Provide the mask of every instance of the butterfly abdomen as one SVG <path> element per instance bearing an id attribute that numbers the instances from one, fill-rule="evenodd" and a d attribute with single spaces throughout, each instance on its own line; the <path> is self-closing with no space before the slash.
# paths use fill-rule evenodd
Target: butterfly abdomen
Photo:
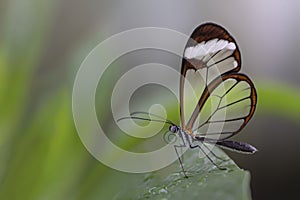
<path id="1" fill-rule="evenodd" d="M 231 150 L 236 151 L 243 153 L 254 153 L 258 150 L 256 148 L 249 144 L 241 142 L 226 140 L 222 140 L 224 141 L 220 141 L 216 142 L 216 144 L 223 148 Z"/>

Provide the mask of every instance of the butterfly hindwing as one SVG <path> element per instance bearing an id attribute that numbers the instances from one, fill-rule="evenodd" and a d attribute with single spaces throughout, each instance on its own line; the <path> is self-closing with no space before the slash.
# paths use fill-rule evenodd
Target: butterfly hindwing
<path id="1" fill-rule="evenodd" d="M 210 83 L 202 96 L 203 99 L 201 105 L 199 105 L 201 112 L 196 114 L 190 118 L 187 126 L 192 126 L 193 132 L 210 139 L 226 139 L 237 133 L 246 126 L 253 115 L 255 110 L 257 99 L 256 91 L 252 82 L 246 75 L 238 73 L 229 73 L 221 76 Z M 195 121 L 191 120 L 195 119 Z"/>

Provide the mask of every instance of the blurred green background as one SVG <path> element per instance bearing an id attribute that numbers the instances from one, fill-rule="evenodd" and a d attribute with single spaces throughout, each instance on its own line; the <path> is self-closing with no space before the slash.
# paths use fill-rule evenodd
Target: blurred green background
<path id="1" fill-rule="evenodd" d="M 254 118 L 242 133 L 236 139 L 255 144 L 260 151 L 252 156 L 230 154 L 240 167 L 251 171 L 251 185 L 253 199 L 291 199 L 297 197 L 300 162 L 299 158 L 300 100 L 300 48 L 299 1 L 294 0 L 239 1 L 190 1 L 94 1 L 64 0 L 60 1 L 18 0 L 0 0 L 0 7 L 0 199 L 111 199 L 128 186 L 133 186 L 139 175 L 118 172 L 103 165 L 91 156 L 80 141 L 73 122 L 71 106 L 72 85 L 77 71 L 82 61 L 95 45 L 114 34 L 132 28 L 150 26 L 170 28 L 189 35 L 196 26 L 206 21 L 214 21 L 228 28 L 238 41 L 243 55 L 243 71 L 253 78 L 258 91 L 258 107 Z M 101 111 L 100 105 L 99 120 L 110 127 L 109 111 Z M 109 94 L 113 83 L 101 92 Z M 175 63 L 178 71 L 181 63 Z"/>

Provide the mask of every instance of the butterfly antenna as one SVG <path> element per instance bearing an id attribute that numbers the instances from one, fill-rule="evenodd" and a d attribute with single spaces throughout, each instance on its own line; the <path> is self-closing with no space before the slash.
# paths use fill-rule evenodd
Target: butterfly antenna
<path id="1" fill-rule="evenodd" d="M 143 111 L 135 111 L 137 112 L 132 112 L 129 117 L 123 117 L 117 120 L 117 122 L 118 122 L 125 119 L 136 119 L 140 120 L 149 121 L 165 123 L 172 125 L 177 125 L 170 120 L 164 118 L 158 115 L 151 113 Z M 133 115 L 137 115 L 138 114 L 143 114 L 151 116 L 158 118 L 159 119 L 151 119 L 144 117 L 137 117 Z"/>
<path id="2" fill-rule="evenodd" d="M 169 122 L 173 124 L 175 124 L 170 120 L 166 119 L 158 115 L 151 113 L 143 111 L 138 111 L 130 113 L 130 117 L 131 116 L 139 114 L 143 114 L 155 117 Z"/>
<path id="3" fill-rule="evenodd" d="M 175 124 L 169 121 L 163 120 L 151 119 L 147 118 L 137 117 L 132 116 L 130 117 L 123 117 L 117 120 L 117 122 L 122 121 L 120 120 L 130 119 L 134 119 L 146 121 L 157 122 L 166 123 L 171 125 L 175 125 Z"/>

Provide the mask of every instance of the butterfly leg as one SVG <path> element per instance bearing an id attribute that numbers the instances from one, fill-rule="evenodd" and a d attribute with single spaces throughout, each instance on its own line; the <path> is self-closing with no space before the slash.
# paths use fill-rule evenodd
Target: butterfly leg
<path id="1" fill-rule="evenodd" d="M 229 161 L 229 159 L 226 159 L 222 158 L 214 153 L 212 149 L 209 149 L 205 143 L 202 143 L 205 148 L 209 151 L 210 151 L 211 154 L 216 158 L 225 162 L 225 161 Z"/>
<path id="2" fill-rule="evenodd" d="M 180 152 L 181 158 L 182 163 L 184 163 L 184 152 L 183 148 L 180 148 Z M 186 145 L 185 146 L 186 148 Z"/>
<path id="3" fill-rule="evenodd" d="M 179 136 L 182 141 L 182 143 L 175 145 L 174 146 L 175 151 L 179 161 L 182 171 L 186 179 L 187 178 L 189 177 L 186 175 L 186 171 L 184 169 L 183 164 L 183 160 L 182 158 L 184 157 L 180 156 L 180 154 L 178 152 L 178 148 L 180 148 L 182 152 L 182 148 L 186 147 L 187 146 L 183 136 L 181 132 L 179 135 Z M 181 151 L 181 155 L 183 155 L 182 153 Z"/>
<path id="4" fill-rule="evenodd" d="M 222 170 L 226 170 L 226 168 L 221 167 L 215 163 L 209 155 L 205 152 L 203 148 L 201 148 L 201 146 L 197 144 L 198 145 L 193 145 L 191 140 L 187 139 L 189 140 L 187 140 L 191 149 L 198 148 L 201 150 L 210 161 L 211 163 L 219 169 Z"/>
<path id="5" fill-rule="evenodd" d="M 187 177 L 186 172 L 183 166 L 183 163 L 179 154 L 177 148 L 181 148 L 181 150 L 184 146 L 185 148 L 185 145 L 174 145 L 174 148 L 178 158 L 182 171 L 185 177 L 188 178 L 188 175 Z"/>

